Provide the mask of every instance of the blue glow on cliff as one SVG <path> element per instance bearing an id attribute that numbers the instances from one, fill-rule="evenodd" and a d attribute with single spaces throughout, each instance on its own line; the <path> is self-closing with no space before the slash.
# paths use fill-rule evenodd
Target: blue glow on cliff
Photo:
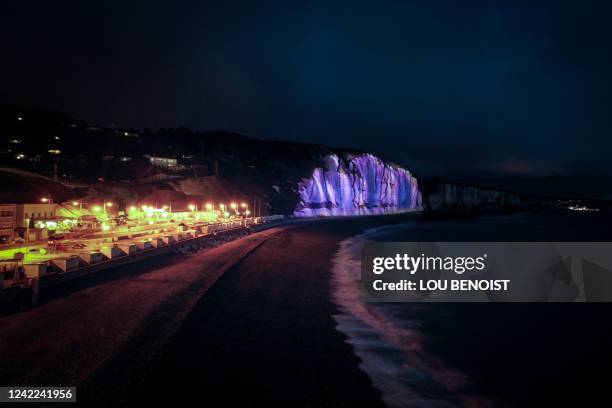
<path id="1" fill-rule="evenodd" d="M 422 199 L 417 180 L 405 169 L 385 163 L 377 157 L 370 154 L 350 155 L 343 160 L 333 153 L 324 158 L 324 168 L 315 168 L 311 177 L 302 181 L 299 186 L 300 201 L 293 214 L 301 217 L 328 215 L 360 215 L 389 213 L 414 209 L 420 209 L 422 205 Z"/>

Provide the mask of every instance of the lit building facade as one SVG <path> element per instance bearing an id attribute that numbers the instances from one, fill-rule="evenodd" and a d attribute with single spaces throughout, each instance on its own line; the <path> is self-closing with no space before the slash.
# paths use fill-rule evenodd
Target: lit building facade
<path id="1" fill-rule="evenodd" d="M 37 203 L 33 204 L 16 204 L 16 227 L 21 228 L 27 228 L 31 220 L 35 220 L 33 221 L 55 219 L 57 215 L 57 205 L 50 203 Z"/>
<path id="2" fill-rule="evenodd" d="M 13 238 L 15 233 L 16 223 L 16 204 L 0 204 L 0 244 L 9 243 Z"/>

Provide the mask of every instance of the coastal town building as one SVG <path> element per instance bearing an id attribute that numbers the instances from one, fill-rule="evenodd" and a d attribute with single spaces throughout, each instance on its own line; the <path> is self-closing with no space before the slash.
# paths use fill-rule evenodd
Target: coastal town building
<path id="1" fill-rule="evenodd" d="M 48 220 L 52 220 L 56 218 L 57 210 L 57 205 L 53 203 L 29 203 L 25 204 L 16 204 L 16 228 L 27 228 L 31 222 Z"/>
<path id="2" fill-rule="evenodd" d="M 0 244 L 9 244 L 15 242 L 15 239 L 20 238 L 27 240 L 25 241 L 37 240 L 46 238 L 48 227 L 47 223 L 51 223 L 57 220 L 57 205 L 52 203 L 27 203 L 25 204 L 0 204 Z"/>
<path id="3" fill-rule="evenodd" d="M 16 204 L 0 204 L 0 244 L 8 243 L 13 239 L 15 231 L 16 223 Z"/>
<path id="4" fill-rule="evenodd" d="M 26 203 L 24 204 L 0 204 L 0 244 L 8 244 L 13 242 L 17 238 L 22 238 L 28 240 L 35 240 L 44 238 L 47 227 L 46 223 L 57 219 L 57 205 L 53 203 Z"/>

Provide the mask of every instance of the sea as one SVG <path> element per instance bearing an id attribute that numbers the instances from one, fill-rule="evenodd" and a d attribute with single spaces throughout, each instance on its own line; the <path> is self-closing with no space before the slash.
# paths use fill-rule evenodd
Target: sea
<path id="1" fill-rule="evenodd" d="M 360 368 L 365 372 L 382 395 L 383 402 L 390 407 L 494 407 L 586 404 L 591 398 L 607 398 L 607 384 L 600 372 L 608 372 L 612 367 L 612 331 L 608 328 L 612 313 L 611 304 L 561 303 L 367 303 L 361 300 L 360 277 L 360 253 L 365 242 L 456 241 L 504 242 L 523 241 L 586 241 L 612 241 L 612 217 L 609 211 L 590 212 L 556 211 L 487 215 L 445 216 L 372 229 L 342 241 L 333 261 L 333 300 L 340 311 L 335 317 L 338 330 L 346 335 L 350 344 L 361 361 Z"/>

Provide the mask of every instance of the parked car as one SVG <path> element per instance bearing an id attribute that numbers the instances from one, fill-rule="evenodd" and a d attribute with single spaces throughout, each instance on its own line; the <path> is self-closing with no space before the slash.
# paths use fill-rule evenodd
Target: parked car
<path id="1" fill-rule="evenodd" d="M 73 249 L 82 249 L 86 247 L 88 245 L 84 243 L 77 243 L 72 246 Z"/>

